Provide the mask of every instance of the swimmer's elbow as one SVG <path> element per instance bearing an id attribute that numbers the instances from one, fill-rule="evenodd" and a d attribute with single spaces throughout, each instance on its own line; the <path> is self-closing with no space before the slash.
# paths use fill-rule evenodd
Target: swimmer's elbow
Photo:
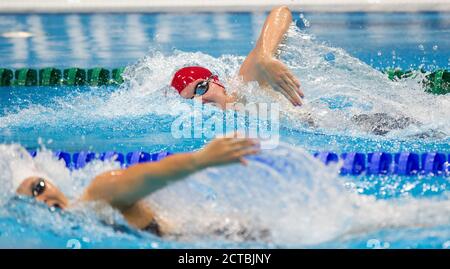
<path id="1" fill-rule="evenodd" d="M 278 7 L 275 9 L 279 9 L 281 11 L 285 12 L 289 12 L 290 13 L 291 12 L 289 8 L 287 7 L 289 6 L 283 5 Z"/>
<path id="2" fill-rule="evenodd" d="M 292 15 L 291 11 L 288 6 L 284 5 L 283 6 L 277 7 L 272 10 L 273 11 L 282 13 L 288 15 L 292 20 Z"/>

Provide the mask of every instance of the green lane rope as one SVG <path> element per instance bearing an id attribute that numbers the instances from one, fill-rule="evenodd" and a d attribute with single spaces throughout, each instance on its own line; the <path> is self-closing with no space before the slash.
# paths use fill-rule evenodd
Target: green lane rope
<path id="1" fill-rule="evenodd" d="M 428 75 L 427 74 L 427 79 L 425 82 L 426 87 L 425 91 L 430 93 L 437 94 L 446 94 L 450 92 L 450 72 L 449 72 L 445 70 L 439 70 L 437 71 L 432 73 Z"/>
<path id="2" fill-rule="evenodd" d="M 400 69 L 386 69 L 384 72 L 387 74 L 389 79 L 392 80 L 396 80 L 411 77 L 414 73 L 411 71 L 413 70 L 408 70 L 404 71 Z"/>
<path id="3" fill-rule="evenodd" d="M 100 67 L 85 69 L 74 67 L 62 70 L 50 67 L 46 67 L 39 70 L 24 68 L 13 70 L 5 68 L 0 68 L 0 86 L 56 86 L 60 85 L 75 86 L 82 86 L 84 85 L 91 86 L 118 85 L 124 83 L 123 74 L 125 67 L 115 68 L 111 70 Z M 439 69 L 426 75 L 422 83 L 426 92 L 434 94 L 441 95 L 450 93 L 450 71 Z M 413 70 L 402 70 L 397 68 L 395 69 L 387 69 L 383 71 L 391 80 L 395 81 L 417 75 Z M 422 69 L 418 72 L 426 73 Z"/>
<path id="4" fill-rule="evenodd" d="M 61 82 L 62 77 L 61 70 L 60 70 L 48 67 L 50 68 L 44 68 L 39 70 L 39 85 L 42 86 L 55 86 L 60 84 Z"/>
<path id="5" fill-rule="evenodd" d="M 107 85 L 109 81 L 110 73 L 110 71 L 106 69 L 102 68 L 93 68 L 88 70 L 87 75 L 87 84 L 91 86 L 98 86 Z"/>
<path id="6" fill-rule="evenodd" d="M 81 86 L 85 85 L 92 86 L 117 85 L 122 84 L 124 81 L 122 75 L 125 69 L 125 67 L 116 68 L 111 70 L 100 67 L 85 69 L 74 67 L 62 70 L 51 67 L 49 67 L 36 70 L 37 69 L 24 68 L 13 70 L 5 68 L 0 68 L 0 86 L 57 86 L 61 85 L 72 86 Z"/>
<path id="7" fill-rule="evenodd" d="M 34 69 L 23 68 L 15 70 L 15 78 L 14 85 L 19 86 L 36 86 L 37 84 L 37 71 Z"/>
<path id="8" fill-rule="evenodd" d="M 73 86 L 80 86 L 85 85 L 86 79 L 86 72 L 84 69 L 76 68 L 72 68 L 64 69 L 63 74 L 63 83 L 64 85 Z"/>
<path id="9" fill-rule="evenodd" d="M 12 70 L 3 68 L 0 68 L 0 86 L 11 86 L 11 82 L 13 78 L 13 74 Z"/>
<path id="10" fill-rule="evenodd" d="M 117 68 L 112 70 L 112 83 L 119 84 L 123 83 L 123 79 L 122 74 L 125 69 L 124 67 L 120 67 L 122 68 Z"/>
<path id="11" fill-rule="evenodd" d="M 442 69 L 439 69 L 426 75 L 424 80 L 422 82 L 425 92 L 438 95 L 444 95 L 450 92 L 450 71 Z M 407 70 L 403 71 L 404 70 L 398 69 L 388 69 L 384 71 L 388 76 L 388 78 L 394 81 L 410 77 L 418 73 L 411 70 Z M 422 73 L 426 73 L 423 69 L 418 71 Z"/>

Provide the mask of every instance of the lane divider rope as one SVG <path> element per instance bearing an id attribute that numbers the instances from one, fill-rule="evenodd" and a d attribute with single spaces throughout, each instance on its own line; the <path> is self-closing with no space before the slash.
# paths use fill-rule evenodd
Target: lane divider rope
<path id="1" fill-rule="evenodd" d="M 313 156 L 326 165 L 340 161 L 344 162 L 339 173 L 343 175 L 360 175 L 364 173 L 368 175 L 398 175 L 403 176 L 426 175 L 450 176 L 450 153 L 429 152 L 420 154 L 409 152 L 390 153 L 384 152 L 375 152 L 366 154 L 357 152 L 349 152 L 340 154 L 326 151 L 327 152 L 317 152 Z M 88 151 L 84 151 L 76 152 L 72 154 L 64 151 L 58 151 L 53 154 L 59 160 L 63 160 L 68 168 L 73 169 L 80 169 L 93 160 L 111 160 L 119 162 L 122 167 L 127 167 L 139 163 L 158 161 L 173 154 L 169 152 L 165 151 L 150 153 L 142 151 L 135 151 L 124 154 L 116 151 L 109 151 L 101 153 L 96 153 Z M 36 151 L 28 151 L 33 158 L 39 153 Z"/>
<path id="2" fill-rule="evenodd" d="M 122 75 L 125 67 L 115 68 L 111 70 L 100 67 L 85 69 L 74 67 L 61 70 L 51 67 L 39 69 L 22 68 L 14 70 L 4 68 L 0 68 L 0 86 L 58 86 L 62 85 L 67 86 L 91 86 L 118 85 L 124 82 Z"/>
<path id="3" fill-rule="evenodd" d="M 99 67 L 85 69 L 74 67 L 61 70 L 52 67 L 48 67 L 37 70 L 29 68 L 22 68 L 14 70 L 4 68 L 0 68 L 0 86 L 56 86 L 60 85 L 71 86 L 81 86 L 85 85 L 90 86 L 117 85 L 123 83 L 122 73 L 126 67 L 115 68 L 111 70 L 107 68 Z M 438 69 L 433 72 L 427 74 L 422 82 L 424 88 L 426 92 L 439 95 L 450 93 L 450 71 L 442 69 Z M 425 73 L 425 70 L 412 71 L 414 70 L 402 70 L 398 68 L 391 68 L 383 71 L 393 81 L 410 77 L 418 74 L 418 72 Z M 334 57 L 326 56 L 327 59 Z"/>
<path id="4" fill-rule="evenodd" d="M 450 93 L 450 71 L 443 69 L 438 69 L 433 72 L 431 72 L 425 76 L 425 79 L 421 82 L 426 92 L 438 95 L 442 95 Z M 419 73 L 426 73 L 426 71 L 421 69 L 417 71 L 409 70 L 404 70 L 397 68 L 392 68 L 382 71 L 388 75 L 388 78 L 394 81 L 410 77 L 415 76 Z"/>

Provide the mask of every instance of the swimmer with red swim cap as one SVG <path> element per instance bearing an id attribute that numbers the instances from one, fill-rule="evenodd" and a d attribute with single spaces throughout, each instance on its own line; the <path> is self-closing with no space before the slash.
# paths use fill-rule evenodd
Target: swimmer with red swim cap
<path id="1" fill-rule="evenodd" d="M 273 9 L 270 13 L 265 22 L 255 48 L 252 50 L 243 63 L 239 71 L 239 75 L 243 78 L 244 82 L 257 81 L 262 88 L 270 88 L 283 94 L 293 105 L 298 106 L 302 104 L 303 93 L 300 88 L 300 83 L 284 63 L 275 58 L 276 51 L 292 21 L 292 15 L 289 9 L 283 6 Z M 212 103 L 224 109 L 228 103 L 233 103 L 237 101 L 237 96 L 233 95 L 228 95 L 223 84 L 219 80 L 218 76 L 206 68 L 198 66 L 191 66 L 182 68 L 175 73 L 171 82 L 171 86 L 177 90 L 182 97 L 189 99 L 199 97 L 203 103 Z"/>

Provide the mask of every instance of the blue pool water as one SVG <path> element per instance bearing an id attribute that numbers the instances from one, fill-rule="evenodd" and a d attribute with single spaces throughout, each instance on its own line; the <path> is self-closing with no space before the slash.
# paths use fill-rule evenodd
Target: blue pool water
<path id="1" fill-rule="evenodd" d="M 280 126 L 281 145 L 277 149 L 266 150 L 257 158 L 252 158 L 248 169 L 237 165 L 206 170 L 152 195 L 148 199 L 164 217 L 179 224 L 180 237 L 161 239 L 128 227 L 117 213 L 106 207 L 99 213 L 88 206 L 76 208 L 69 212 L 51 212 L 46 208 L 25 199 L 11 199 L 13 190 L 23 177 L 36 173 L 50 177 L 70 197 L 75 198 L 96 174 L 119 166 L 115 163 L 95 161 L 82 169 L 71 172 L 48 151 L 115 150 L 123 152 L 143 149 L 149 152 L 167 150 L 175 152 L 196 150 L 209 139 L 175 139 L 171 134 L 171 124 L 181 116 L 191 116 L 193 104 L 190 100 L 182 100 L 166 85 L 177 67 L 189 64 L 200 64 L 212 69 L 224 78 L 233 76 L 258 35 L 266 14 L 201 14 L 42 15 L 0 15 L 0 54 L 2 67 L 83 67 L 102 66 L 111 68 L 126 65 L 125 84 L 120 87 L 12 87 L 0 89 L 0 180 L 8 187 L 0 191 L 0 247 L 166 248 L 203 247 L 314 247 L 363 248 L 376 246 L 396 248 L 450 248 L 450 223 L 449 176 L 376 176 L 340 177 L 336 167 L 326 167 L 312 158 L 310 152 L 328 150 L 339 152 L 356 151 L 364 152 L 381 151 L 450 152 L 450 95 L 436 96 L 424 93 L 420 82 L 424 74 L 393 83 L 377 70 L 389 67 L 436 69 L 450 67 L 450 13 L 377 13 L 303 14 L 302 24 L 309 26 L 300 31 L 294 23 L 279 54 L 300 80 L 306 96 L 303 108 L 293 108 L 284 99 L 279 99 L 281 109 Z M 351 120 L 356 115 L 382 112 L 394 117 L 407 117 L 415 122 L 403 128 L 392 130 L 383 135 L 375 134 L 369 126 Z M 252 97 L 251 93 L 259 88 L 255 85 L 242 85 L 232 80 L 225 80 L 225 85 L 237 87 L 250 101 L 270 102 L 270 96 Z M 46 148 L 33 160 L 20 152 L 38 147 Z M 223 116 L 218 109 L 205 107 L 204 118 Z M 251 230 L 252 240 L 238 236 L 242 225 Z M 29 32 L 31 37 L 10 37 L 19 31 Z M 258 237 L 260 230 L 269 230 L 269 237 Z M 228 231 L 220 236 L 212 233 L 218 228 Z M 124 226 L 115 230 L 104 221 Z M 300 20 L 300 14 L 294 14 L 295 19 Z"/>
<path id="2" fill-rule="evenodd" d="M 160 51 L 170 52 L 174 49 L 191 52 L 200 51 L 216 57 L 226 54 L 237 55 L 246 55 L 259 35 L 260 29 L 265 19 L 266 13 L 252 13 L 180 14 L 163 13 L 159 14 L 119 14 L 27 15 L 0 15 L 0 54 L 3 67 L 31 67 L 54 66 L 58 67 L 75 66 L 85 67 L 100 66 L 113 67 L 131 64 L 148 53 L 149 48 L 156 48 Z M 427 69 L 448 68 L 450 64 L 449 39 L 450 13 L 429 12 L 431 13 L 303 13 L 309 31 L 314 34 L 319 42 L 325 42 L 331 46 L 343 48 L 353 56 L 377 68 L 396 67 L 406 68 L 422 66 Z M 34 35 L 29 38 L 3 38 L 5 33 L 18 31 L 30 32 Z M 294 19 L 299 20 L 301 15 L 295 12 Z"/>

